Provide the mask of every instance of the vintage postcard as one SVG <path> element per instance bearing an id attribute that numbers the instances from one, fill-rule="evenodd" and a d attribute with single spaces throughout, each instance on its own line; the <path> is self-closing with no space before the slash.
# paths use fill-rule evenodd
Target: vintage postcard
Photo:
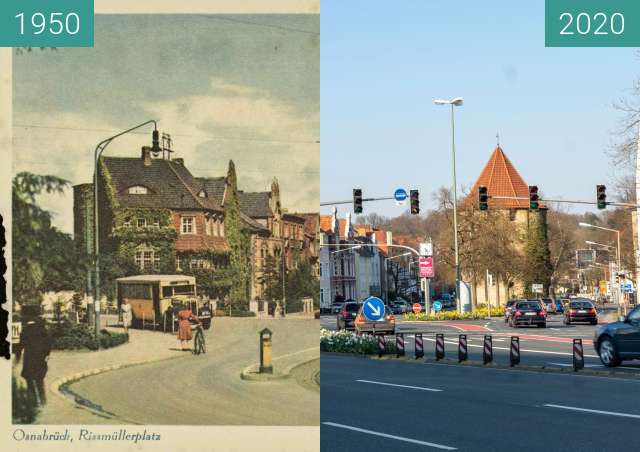
<path id="1" fill-rule="evenodd" d="M 94 48 L 14 48 L 1 68 L 5 92 L 12 100 L 10 115 L 2 125 L 10 135 L 11 154 L 2 173 L 8 196 L 1 203 L 8 244 L 4 252 L 10 276 L 5 307 L 10 310 L 11 358 L 2 368 L 8 404 L 3 406 L 2 442 L 11 450 L 66 448 L 183 450 L 188 444 L 203 450 L 319 450 L 320 388 L 319 325 L 319 12 L 311 5 L 284 4 L 278 11 L 201 7 L 193 13 L 168 9 L 102 14 L 96 7 Z"/>

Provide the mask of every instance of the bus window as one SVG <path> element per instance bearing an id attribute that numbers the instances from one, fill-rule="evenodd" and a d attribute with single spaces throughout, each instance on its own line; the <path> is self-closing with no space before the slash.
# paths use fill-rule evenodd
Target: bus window
<path id="1" fill-rule="evenodd" d="M 151 299 L 151 286 L 148 284 L 123 284 L 122 287 L 122 297 L 132 299 Z"/>
<path id="2" fill-rule="evenodd" d="M 170 287 L 163 287 L 162 293 L 162 297 L 165 298 L 169 298 L 173 296 L 173 287 L 169 286 Z"/>
<path id="3" fill-rule="evenodd" d="M 175 296 L 176 295 L 193 295 L 194 293 L 194 286 L 192 285 L 182 285 L 178 286 L 173 286 Z"/>

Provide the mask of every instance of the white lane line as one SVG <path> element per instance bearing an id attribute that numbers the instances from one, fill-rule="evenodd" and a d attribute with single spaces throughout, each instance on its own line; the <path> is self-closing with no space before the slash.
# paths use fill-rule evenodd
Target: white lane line
<path id="1" fill-rule="evenodd" d="M 583 412 L 599 414 L 608 415 L 638 419 L 640 419 L 640 415 L 624 413 L 607 411 L 590 409 L 581 408 L 568 406 L 557 405 L 551 404 L 544 404 L 543 406 L 562 409 Z"/>
<path id="2" fill-rule="evenodd" d="M 547 365 L 553 365 L 563 367 L 573 367 L 573 364 L 561 363 L 552 362 L 548 362 Z M 604 367 L 603 365 L 591 364 L 586 364 L 585 362 L 584 367 L 591 368 L 600 368 Z"/>
<path id="3" fill-rule="evenodd" d="M 423 441 L 389 434 L 379 432 L 360 428 L 338 423 L 330 422 L 323 422 L 324 425 L 345 429 L 372 435 L 401 441 L 426 446 L 443 450 L 457 450 L 457 448 L 440 444 Z"/>
<path id="4" fill-rule="evenodd" d="M 358 379 L 355 381 L 359 382 L 364 383 L 381 385 L 406 388 L 419 390 L 435 392 L 441 392 L 444 390 L 438 389 L 430 388 L 414 386 L 407 385 L 403 385 L 390 383 L 374 381 L 368 380 Z"/>

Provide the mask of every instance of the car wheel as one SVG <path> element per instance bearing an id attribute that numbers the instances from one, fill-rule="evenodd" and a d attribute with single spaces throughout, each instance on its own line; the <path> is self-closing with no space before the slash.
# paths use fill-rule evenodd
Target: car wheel
<path id="1" fill-rule="evenodd" d="M 504 323 L 507 324 L 508 323 L 508 319 L 506 316 L 504 319 Z"/>
<path id="2" fill-rule="evenodd" d="M 571 322 L 565 317 L 563 323 L 566 325 L 570 325 Z"/>
<path id="3" fill-rule="evenodd" d="M 606 336 L 600 342 L 598 349 L 598 353 L 601 361 L 605 366 L 610 367 L 614 367 L 619 365 L 621 361 L 617 353 L 615 345 L 610 337 Z"/>
<path id="4" fill-rule="evenodd" d="M 546 323 L 542 324 L 538 324 L 538 328 L 546 328 Z"/>

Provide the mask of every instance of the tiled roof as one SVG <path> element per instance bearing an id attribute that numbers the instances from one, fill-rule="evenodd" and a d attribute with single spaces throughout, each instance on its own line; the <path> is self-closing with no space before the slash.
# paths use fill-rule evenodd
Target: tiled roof
<path id="1" fill-rule="evenodd" d="M 529 209 L 529 203 L 528 199 L 529 195 L 528 186 L 515 168 L 502 149 L 498 145 L 493 152 L 487 164 L 481 173 L 463 204 L 471 203 L 478 207 L 478 188 L 481 186 L 486 186 L 490 198 L 488 202 L 490 209 Z M 520 197 L 525 199 L 491 199 L 492 196 Z M 541 203 L 540 207 L 545 208 Z"/>
<path id="2" fill-rule="evenodd" d="M 298 216 L 296 217 L 304 218 L 305 222 L 304 225 L 304 229 L 305 233 L 314 236 L 318 233 L 320 215 L 317 213 L 293 213 L 289 215 Z"/>
<path id="3" fill-rule="evenodd" d="M 261 218 L 272 217 L 273 213 L 270 207 L 270 192 L 247 192 L 239 191 L 238 193 L 241 210 L 252 218 Z"/>
<path id="4" fill-rule="evenodd" d="M 195 179 L 201 184 L 207 195 L 220 205 L 224 204 L 223 203 L 224 193 L 226 185 L 226 177 L 222 176 L 224 177 L 206 178 L 199 177 Z"/>
<path id="5" fill-rule="evenodd" d="M 332 215 L 320 215 L 320 231 L 324 233 L 330 233 L 332 232 L 331 228 L 332 224 Z"/>

